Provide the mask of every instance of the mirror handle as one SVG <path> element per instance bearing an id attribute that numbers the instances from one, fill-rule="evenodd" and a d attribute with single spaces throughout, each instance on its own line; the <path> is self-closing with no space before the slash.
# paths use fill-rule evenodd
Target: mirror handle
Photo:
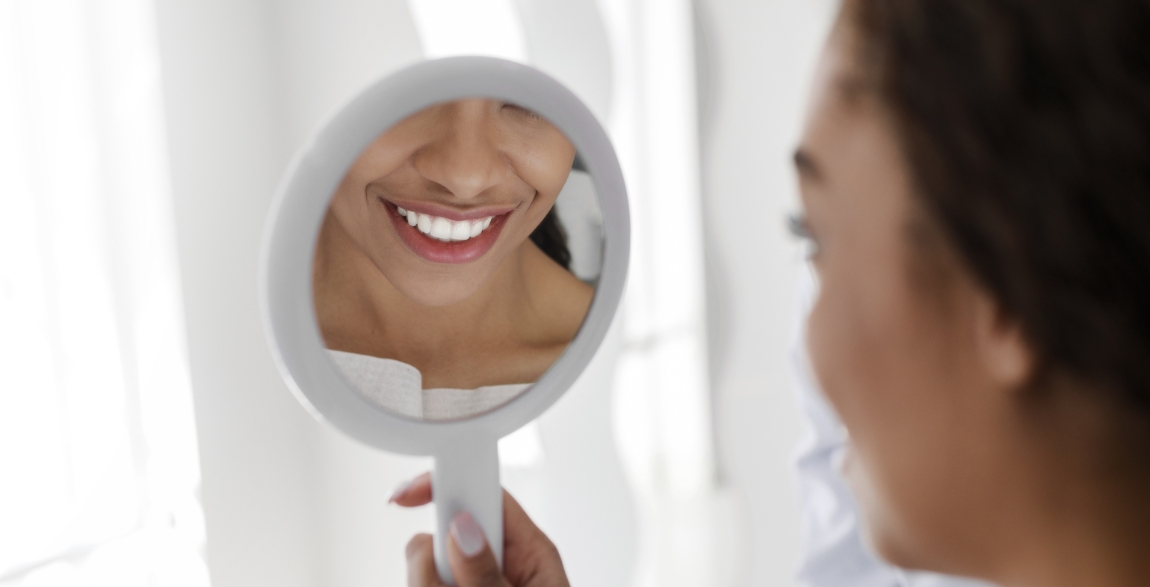
<path id="1" fill-rule="evenodd" d="M 501 568 L 503 560 L 503 532 L 502 489 L 499 476 L 499 460 L 496 439 L 482 438 L 457 439 L 435 453 L 432 475 L 433 498 L 436 510 L 436 533 L 434 539 L 434 552 L 437 569 L 441 579 L 448 585 L 455 585 L 447 559 L 446 552 L 450 521 L 458 512 L 468 511 L 483 530 Z"/>

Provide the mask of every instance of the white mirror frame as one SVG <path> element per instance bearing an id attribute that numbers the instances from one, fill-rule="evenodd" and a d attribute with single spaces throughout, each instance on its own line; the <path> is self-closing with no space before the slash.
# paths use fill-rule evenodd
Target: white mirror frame
<path id="1" fill-rule="evenodd" d="M 501 504 L 495 441 L 538 417 L 570 387 L 586 367 L 605 336 L 621 298 L 629 261 L 630 223 L 625 184 L 616 154 L 602 126 L 586 106 L 562 84 L 529 66 L 494 58 L 470 56 L 420 62 L 376 81 L 340 109 L 296 154 L 278 189 L 265 227 L 259 281 L 264 326 L 279 370 L 297 399 L 316 417 L 358 441 L 393 453 L 436 456 L 435 487 L 438 517 L 437 556 L 441 577 L 451 582 L 442 549 L 448 521 L 458 509 L 469 509 L 483 528 L 501 560 L 501 509 L 490 512 L 493 503 Z M 432 104 L 477 97 L 513 102 L 540 114 L 567 135 L 592 179 L 602 212 L 604 245 L 601 275 L 588 314 L 575 338 L 550 369 L 530 388 L 504 405 L 474 417 L 452 421 L 421 421 L 390 413 L 364 397 L 340 375 L 323 342 L 313 306 L 312 265 L 316 240 L 331 197 L 347 169 L 370 143 L 396 123 Z M 445 502 L 452 486 L 460 486 L 453 504 Z"/>

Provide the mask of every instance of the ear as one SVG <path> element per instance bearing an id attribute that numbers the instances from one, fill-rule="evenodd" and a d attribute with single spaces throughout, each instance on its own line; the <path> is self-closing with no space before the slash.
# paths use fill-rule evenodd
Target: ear
<path id="1" fill-rule="evenodd" d="M 1031 378 L 1034 367 L 1034 353 L 1024 334 L 1020 323 L 1014 316 L 1008 315 L 994 297 L 980 288 L 976 295 L 975 306 L 975 338 L 976 350 L 985 372 L 994 383 L 1001 388 L 1016 389 L 1024 385 Z"/>

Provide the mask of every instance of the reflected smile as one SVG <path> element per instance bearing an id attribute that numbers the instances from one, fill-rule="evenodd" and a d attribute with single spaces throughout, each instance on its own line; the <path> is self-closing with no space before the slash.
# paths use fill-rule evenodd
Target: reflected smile
<path id="1" fill-rule="evenodd" d="M 378 201 L 383 205 L 399 237 L 407 249 L 424 260 L 435 263 L 458 264 L 471 262 L 481 257 L 494 246 L 514 207 L 490 208 L 466 212 L 459 212 L 419 203 L 413 205 L 422 209 L 418 211 L 389 201 L 379 196 Z"/>
<path id="2" fill-rule="evenodd" d="M 430 215 L 407 210 L 402 207 L 396 206 L 398 214 L 406 219 L 409 225 L 416 228 L 423 234 L 440 241 L 447 242 L 465 241 L 478 236 L 489 227 L 495 216 L 489 216 L 473 220 L 462 220 L 454 221 L 443 217 Z"/>

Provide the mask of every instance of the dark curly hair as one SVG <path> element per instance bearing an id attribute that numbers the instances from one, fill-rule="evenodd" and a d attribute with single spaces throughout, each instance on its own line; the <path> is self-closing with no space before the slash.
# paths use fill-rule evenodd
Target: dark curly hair
<path id="1" fill-rule="evenodd" d="M 863 69 L 891 116 L 911 166 L 921 206 L 973 275 L 1019 320 L 1044 369 L 1068 374 L 1117 401 L 1122 410 L 1140 412 L 1142 425 L 1150 430 L 1150 0 L 857 0 L 849 7 L 860 35 Z"/>

